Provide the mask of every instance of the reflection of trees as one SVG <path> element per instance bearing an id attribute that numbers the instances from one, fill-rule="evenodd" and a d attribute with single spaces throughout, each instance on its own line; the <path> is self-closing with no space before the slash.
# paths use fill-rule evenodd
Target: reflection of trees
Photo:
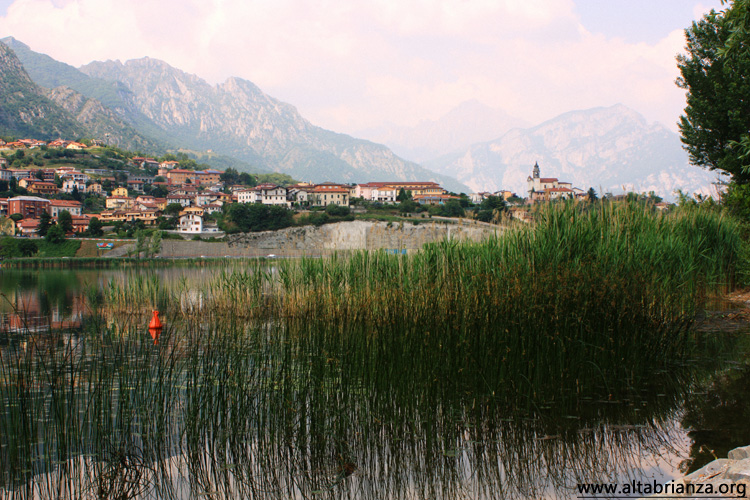
<path id="1" fill-rule="evenodd" d="M 682 420 L 683 427 L 690 429 L 689 434 L 693 441 L 689 458 L 680 467 L 691 473 L 716 458 L 724 458 L 731 449 L 750 443 L 750 400 L 747 395 L 750 384 L 750 366 L 745 365 L 732 368 L 719 374 L 700 391 L 691 396 L 687 402 L 685 415 Z"/>

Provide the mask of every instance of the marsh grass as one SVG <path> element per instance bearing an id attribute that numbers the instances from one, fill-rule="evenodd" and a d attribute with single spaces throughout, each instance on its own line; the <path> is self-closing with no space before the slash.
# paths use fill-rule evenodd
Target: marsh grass
<path id="1" fill-rule="evenodd" d="M 371 351 L 386 350 L 393 356 L 414 360 L 412 370 L 435 366 L 444 379 L 471 372 L 530 391 L 545 380 L 558 380 L 562 386 L 578 380 L 622 376 L 667 359 L 681 360 L 690 354 L 693 344 L 689 327 L 709 295 L 728 290 L 745 277 L 747 250 L 739 223 L 719 212 L 689 207 L 665 217 L 639 204 L 601 204 L 593 205 L 555 204 L 537 212 L 535 225 L 516 227 L 497 237 L 478 243 L 449 240 L 428 245 L 416 255 L 391 256 L 381 252 L 357 252 L 351 255 L 268 263 L 256 261 L 219 273 L 213 281 L 199 288 L 139 280 L 110 284 L 105 301 L 112 309 L 138 311 L 159 305 L 176 314 L 185 314 L 185 295 L 199 296 L 202 311 L 247 322 L 282 320 L 327 324 L 344 336 L 362 336 L 356 340 Z"/>
<path id="2" fill-rule="evenodd" d="M 670 447 L 675 415 L 689 388 L 708 372 L 685 361 L 704 346 L 689 331 L 691 320 L 709 294 L 729 288 L 742 278 L 745 249 L 738 224 L 720 214 L 698 210 L 663 217 L 636 206 L 599 206 L 592 210 L 566 205 L 540 212 L 534 227 L 520 227 L 478 245 L 445 240 L 409 257 L 377 252 L 269 263 L 251 261 L 217 271 L 199 283 L 186 279 L 167 282 L 147 273 L 133 273 L 86 292 L 91 314 L 82 332 L 19 335 L 0 352 L 0 472 L 0 496 L 11 498 L 204 498 L 521 498 L 566 495 L 574 483 L 633 477 L 644 456 L 657 457 Z M 153 307 L 160 310 L 167 327 L 156 345 L 145 330 Z"/>

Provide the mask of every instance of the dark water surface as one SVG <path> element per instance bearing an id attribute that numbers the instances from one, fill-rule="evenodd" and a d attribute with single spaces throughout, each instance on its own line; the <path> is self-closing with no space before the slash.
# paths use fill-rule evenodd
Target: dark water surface
<path id="1" fill-rule="evenodd" d="M 101 296 L 109 280 L 139 279 L 135 271 L 0 271 L 0 498 L 576 498 L 576 483 L 647 481 L 664 482 L 726 453 L 731 447 L 750 444 L 750 368 L 744 334 L 710 335 L 692 359 L 665 363 L 648 371 L 610 380 L 603 375 L 587 380 L 531 382 L 522 378 L 502 382 L 431 342 L 429 332 L 416 332 L 403 325 L 361 325 L 355 328 L 323 321 L 295 320 L 255 322 L 213 315 L 201 308 L 201 289 L 220 269 L 148 271 L 148 278 L 181 282 L 185 291 L 156 344 L 147 331 L 149 316 L 141 311 L 105 310 Z"/>

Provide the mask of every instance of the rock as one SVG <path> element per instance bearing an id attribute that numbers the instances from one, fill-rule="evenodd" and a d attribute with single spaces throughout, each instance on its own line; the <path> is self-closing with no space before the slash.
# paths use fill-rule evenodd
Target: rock
<path id="1" fill-rule="evenodd" d="M 683 479 L 687 482 L 704 482 L 709 478 L 723 473 L 729 466 L 731 462 L 729 459 L 718 459 L 711 462 L 700 469 L 690 474 Z"/>
<path id="2" fill-rule="evenodd" d="M 744 480 L 750 481 L 750 458 L 746 458 L 730 465 L 724 476 L 726 478 L 736 482 Z"/>
<path id="3" fill-rule="evenodd" d="M 746 446 L 742 447 L 738 447 L 728 452 L 728 457 L 731 460 L 742 460 L 750 457 L 750 446 Z"/>

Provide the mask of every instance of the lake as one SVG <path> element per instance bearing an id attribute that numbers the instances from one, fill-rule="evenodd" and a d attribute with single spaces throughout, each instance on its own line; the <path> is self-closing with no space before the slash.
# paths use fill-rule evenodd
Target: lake
<path id="1" fill-rule="evenodd" d="M 452 498 L 576 498 L 578 483 L 666 481 L 725 454 L 731 447 L 750 444 L 749 370 L 745 332 L 706 335 L 688 357 L 617 371 L 610 370 L 594 359 L 580 362 L 593 367 L 568 378 L 534 378 L 531 372 L 503 372 L 506 361 L 501 350 L 486 359 L 471 341 L 472 330 L 462 331 L 453 323 L 401 324 L 385 310 L 364 322 L 310 316 L 232 315 L 209 309 L 212 295 L 242 263 L 229 268 L 81 271 L 0 271 L 0 403 L 4 411 L 0 425 L 0 498 Z M 137 291 L 167 283 L 179 290 L 160 308 L 164 329 L 155 340 L 148 330 L 150 311 L 123 303 L 113 308 L 107 290 L 138 282 Z M 531 328 L 523 353 L 533 352 L 535 333 Z M 284 277 L 284 267 L 268 267 L 265 272 Z M 505 327 L 491 322 L 483 328 L 500 331 Z M 530 365 L 548 362 L 543 358 L 529 360 Z"/>

